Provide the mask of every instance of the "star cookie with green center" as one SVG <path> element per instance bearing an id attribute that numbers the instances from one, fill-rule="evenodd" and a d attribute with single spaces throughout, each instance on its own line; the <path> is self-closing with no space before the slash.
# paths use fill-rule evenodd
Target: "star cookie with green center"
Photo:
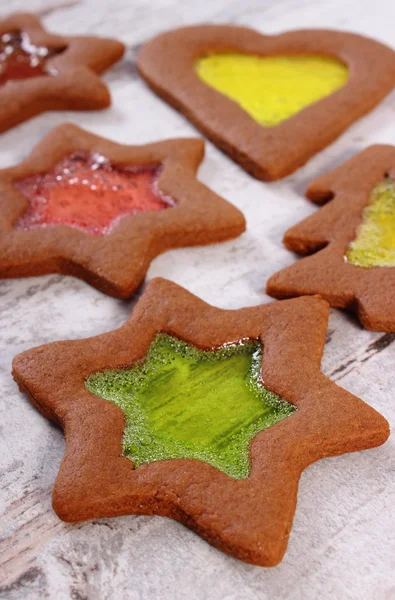
<path id="1" fill-rule="evenodd" d="M 209 305 L 177 285 L 159 278 L 150 282 L 125 325 L 115 331 L 85 340 L 57 342 L 24 352 L 13 360 L 13 375 L 21 390 L 44 415 L 65 430 L 66 451 L 53 491 L 53 507 L 61 519 L 72 522 L 128 514 L 164 515 L 182 522 L 219 549 L 252 564 L 270 566 L 279 563 L 285 551 L 295 509 L 298 483 L 302 470 L 321 458 L 381 445 L 389 435 L 387 421 L 364 402 L 333 383 L 320 372 L 329 308 L 327 302 L 317 297 L 307 297 L 237 310 L 222 310 Z"/>
<path id="2" fill-rule="evenodd" d="M 69 123 L 54 129 L 34 148 L 30 156 L 19 165 L 0 171 L 0 278 L 22 277 L 52 273 L 61 273 L 78 277 L 108 294 L 123 298 L 131 296 L 143 280 L 151 261 L 160 253 L 175 248 L 221 242 L 238 236 L 245 230 L 245 220 L 241 212 L 198 181 L 195 174 L 204 156 L 204 142 L 200 139 L 175 139 L 139 146 L 125 146 L 97 137 Z"/>
<path id="3" fill-rule="evenodd" d="M 267 292 L 272 296 L 280 299 L 309 294 L 319 294 L 333 306 L 355 312 L 365 328 L 378 331 L 395 332 L 395 147 L 387 145 L 375 145 L 358 154 L 336 169 L 320 177 L 311 183 L 307 189 L 306 196 L 316 204 L 326 204 L 321 209 L 286 232 L 284 242 L 287 248 L 299 254 L 308 256 L 273 275 L 267 283 Z"/>

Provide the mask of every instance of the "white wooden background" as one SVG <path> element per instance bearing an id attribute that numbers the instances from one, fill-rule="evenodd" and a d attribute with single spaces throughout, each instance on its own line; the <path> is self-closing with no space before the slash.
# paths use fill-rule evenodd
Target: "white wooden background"
<path id="1" fill-rule="evenodd" d="M 73 525 L 62 523 L 51 510 L 50 492 L 64 451 L 63 434 L 38 414 L 18 391 L 10 375 L 12 356 L 28 348 L 56 340 L 93 336 L 118 326 L 128 317 L 134 302 L 117 301 L 70 277 L 51 276 L 0 282 L 0 398 L 1 404 L 0 475 L 2 524 L 0 531 L 0 597 L 12 600 L 67 599 L 195 600 L 212 599 L 324 599 L 395 600 L 395 436 L 379 449 L 325 460 L 307 469 L 301 480 L 297 511 L 287 554 L 279 567 L 267 569 L 246 565 L 220 553 L 181 525 L 161 517 L 128 517 Z M 54 0 L 1 0 L 0 15 L 15 9 L 45 10 L 45 25 L 58 34 L 97 34 L 117 37 L 129 46 L 125 60 L 104 76 L 113 93 L 112 109 L 95 113 L 51 113 L 35 118 L 0 137 L 0 168 L 19 162 L 37 141 L 55 125 L 68 120 L 116 141 L 133 144 L 198 134 L 187 121 L 151 93 L 136 74 L 135 59 L 139 45 L 161 30 L 203 22 L 231 23 L 255 27 L 266 34 L 294 28 L 325 27 L 356 31 L 394 45 L 395 3 L 391 0 L 84 0 L 77 3 Z M 155 260 L 149 271 L 148 278 L 160 275 L 181 284 L 210 303 L 225 308 L 236 308 L 270 301 L 264 293 L 265 282 L 272 273 L 295 259 L 280 245 L 284 230 L 316 209 L 302 197 L 308 181 L 374 142 L 395 143 L 395 93 L 295 175 L 273 185 L 255 181 L 208 142 L 206 158 L 199 174 L 201 180 L 243 210 L 248 220 L 248 231 L 236 241 L 210 247 L 171 251 Z M 351 317 L 334 310 L 331 316 L 322 368 L 331 378 L 381 411 L 394 425 L 395 335 L 367 332 Z"/>

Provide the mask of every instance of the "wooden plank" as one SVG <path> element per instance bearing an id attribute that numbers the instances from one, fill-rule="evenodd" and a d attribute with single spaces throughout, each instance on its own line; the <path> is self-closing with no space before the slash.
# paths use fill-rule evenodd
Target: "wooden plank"
<path id="1" fill-rule="evenodd" d="M 380 449 L 319 462 L 302 476 L 297 513 L 288 552 L 282 565 L 268 571 L 246 565 L 222 555 L 185 528 L 165 518 L 129 517 L 76 525 L 62 524 L 51 510 L 50 492 L 64 449 L 63 435 L 40 416 L 17 390 L 9 374 L 13 356 L 24 349 L 58 339 L 87 337 L 117 327 L 126 319 L 135 301 L 116 301 L 71 278 L 51 276 L 41 278 L 0 282 L 0 401 L 2 410 L 0 448 L 1 525 L 0 530 L 0 597 L 13 599 L 72 598 L 190 599 L 273 598 L 283 599 L 346 598 L 355 599 L 394 598 L 395 515 L 394 442 L 392 438 Z M 136 74 L 135 61 L 139 45 L 154 34 L 172 27 L 201 22 L 231 22 L 269 32 L 301 27 L 328 27 L 356 31 L 392 44 L 395 7 L 391 0 L 324 0 L 316 4 L 308 0 L 217 0 L 198 2 L 127 0 L 84 0 L 68 8 L 59 0 L 59 10 L 53 10 L 54 1 L 30 0 L 29 9 L 47 11 L 47 26 L 60 33 L 85 33 L 116 36 L 129 45 L 125 60 L 104 76 L 113 94 L 113 108 L 103 113 L 53 113 L 40 116 L 1 136 L 0 167 L 16 163 L 52 127 L 66 120 L 123 143 L 143 143 L 160 138 L 199 135 L 185 119 L 154 96 Z M 394 143 L 395 94 L 391 95 L 370 115 L 360 121 L 331 146 L 286 180 L 268 185 L 254 180 L 209 143 L 199 178 L 245 212 L 249 229 L 240 239 L 206 248 L 181 249 L 161 256 L 151 266 L 148 277 L 163 276 L 175 281 L 216 306 L 234 308 L 271 301 L 264 293 L 265 281 L 273 272 L 297 259 L 280 244 L 285 229 L 316 210 L 302 195 L 309 181 L 373 142 Z M 395 336 L 364 331 L 353 317 L 332 310 L 322 369 L 335 381 L 366 400 L 395 424 L 394 390 Z M 0 7 L 0 14 L 16 9 L 26 9 L 26 1 L 10 0 Z"/>

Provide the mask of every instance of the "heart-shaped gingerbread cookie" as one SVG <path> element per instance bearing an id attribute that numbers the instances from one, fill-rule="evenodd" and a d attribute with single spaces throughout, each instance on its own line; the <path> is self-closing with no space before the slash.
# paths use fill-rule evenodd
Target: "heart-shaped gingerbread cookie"
<path id="1" fill-rule="evenodd" d="M 220 148 L 228 154 L 247 171 L 259 179 L 274 180 L 288 175 L 334 140 L 353 122 L 368 112 L 393 88 L 395 81 L 395 52 L 382 44 L 361 36 L 343 32 L 311 30 L 289 32 L 273 36 L 267 36 L 246 28 L 230 26 L 197 26 L 172 31 L 158 36 L 144 46 L 138 58 L 139 71 L 152 88 L 167 101 L 182 112 Z"/>

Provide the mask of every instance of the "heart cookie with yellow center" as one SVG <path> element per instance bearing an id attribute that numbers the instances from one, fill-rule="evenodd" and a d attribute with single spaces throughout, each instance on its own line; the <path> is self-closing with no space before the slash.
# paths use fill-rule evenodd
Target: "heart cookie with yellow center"
<path id="1" fill-rule="evenodd" d="M 334 140 L 351 124 L 371 110 L 391 91 L 395 83 L 395 53 L 383 44 L 361 36 L 343 32 L 313 30 L 293 31 L 273 36 L 267 36 L 246 28 L 214 25 L 189 27 L 159 35 L 143 47 L 138 58 L 138 70 L 155 92 L 184 114 L 215 144 L 255 177 L 265 180 L 279 179 L 291 173 Z"/>

